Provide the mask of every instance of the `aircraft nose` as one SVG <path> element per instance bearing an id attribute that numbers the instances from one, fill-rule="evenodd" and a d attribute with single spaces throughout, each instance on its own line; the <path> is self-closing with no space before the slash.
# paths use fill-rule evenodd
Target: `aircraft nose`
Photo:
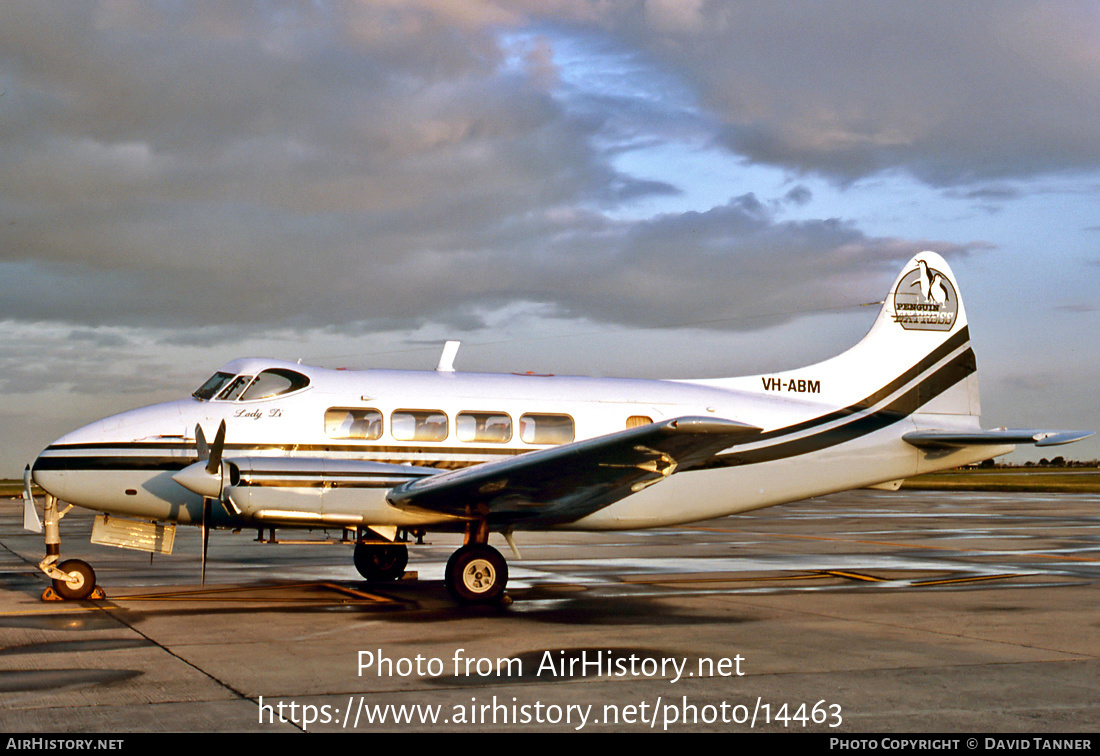
<path id="1" fill-rule="evenodd" d="M 32 465 L 32 479 L 38 486 L 59 499 L 77 504 L 86 487 L 83 482 L 95 468 L 103 466 L 105 456 L 102 452 L 106 446 L 119 440 L 119 431 L 123 426 L 127 412 L 90 423 L 58 438 L 39 453 Z"/>
<path id="2" fill-rule="evenodd" d="M 52 443 L 49 448 L 69 447 L 83 445 L 139 441 L 174 434 L 181 436 L 186 432 L 185 409 L 189 403 L 177 401 L 148 406 L 116 414 L 83 426 L 63 436 Z"/>
<path id="3" fill-rule="evenodd" d="M 67 479 L 71 481 L 73 474 L 69 469 L 70 463 L 66 461 L 52 443 L 37 456 L 31 466 L 30 478 L 37 485 L 48 493 L 59 499 L 67 500 L 63 494 L 68 493 L 66 483 Z"/>
<path id="4" fill-rule="evenodd" d="M 184 402 L 171 402 L 122 413 L 88 424 L 57 439 L 39 454 L 32 466 L 32 479 L 43 489 L 60 500 L 88 508 L 138 516 L 186 518 L 180 510 L 180 503 L 171 497 L 181 489 L 171 478 L 171 473 L 194 461 L 193 443 L 185 439 Z M 190 507 L 193 503 L 189 493 L 182 507 Z"/>

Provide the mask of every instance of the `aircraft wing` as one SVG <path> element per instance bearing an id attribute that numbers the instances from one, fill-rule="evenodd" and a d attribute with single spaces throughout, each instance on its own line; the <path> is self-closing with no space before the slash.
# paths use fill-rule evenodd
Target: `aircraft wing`
<path id="1" fill-rule="evenodd" d="M 903 440 L 918 448 L 954 448 L 970 446 L 1023 444 L 1033 444 L 1038 447 L 1052 446 L 1071 443 L 1093 435 L 1092 431 L 1066 431 L 1023 429 L 1014 429 L 1001 429 L 967 432 L 932 430 L 920 430 L 903 434 Z"/>
<path id="2" fill-rule="evenodd" d="M 701 417 L 682 417 L 525 454 L 511 458 L 425 477 L 396 486 L 386 497 L 394 507 L 469 517 L 487 515 L 491 525 L 539 521 L 540 526 L 573 521 L 609 505 L 678 471 L 699 465 L 727 447 L 758 435 L 760 428 L 730 420 Z"/>

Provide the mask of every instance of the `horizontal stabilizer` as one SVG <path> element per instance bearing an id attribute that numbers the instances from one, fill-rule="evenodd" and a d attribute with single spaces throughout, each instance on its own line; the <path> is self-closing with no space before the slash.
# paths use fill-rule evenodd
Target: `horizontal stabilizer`
<path id="1" fill-rule="evenodd" d="M 1061 431 L 1026 429 L 997 429 L 994 430 L 967 432 L 932 430 L 914 431 L 903 435 L 903 440 L 918 448 L 954 448 L 972 446 L 1004 445 L 1015 444 L 1033 444 L 1038 447 L 1052 446 L 1071 443 L 1095 435 L 1090 431 Z"/>
<path id="2" fill-rule="evenodd" d="M 386 497 L 394 507 L 469 517 L 488 515 L 491 523 L 537 523 L 545 525 L 575 520 L 633 494 L 673 473 L 702 464 L 722 450 L 760 434 L 761 428 L 729 420 L 701 417 L 680 417 L 497 461 L 425 477 L 394 488 Z"/>

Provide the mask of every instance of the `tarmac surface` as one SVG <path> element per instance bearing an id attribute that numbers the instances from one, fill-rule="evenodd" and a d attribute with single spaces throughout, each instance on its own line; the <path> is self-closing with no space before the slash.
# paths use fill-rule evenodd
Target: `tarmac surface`
<path id="1" fill-rule="evenodd" d="M 378 587 L 359 580 L 347 546 L 270 545 L 253 542 L 255 532 L 212 534 L 206 587 L 199 586 L 199 533 L 190 527 L 177 530 L 174 556 L 156 556 L 89 544 L 92 514 L 76 510 L 62 521 L 62 555 L 91 562 L 108 598 L 83 602 L 41 602 L 43 536 L 22 531 L 20 502 L 0 501 L 0 728 L 9 733 L 277 731 L 713 731 L 1038 733 L 1096 732 L 1100 714 L 1100 495 L 864 491 L 840 494 L 689 526 L 621 533 L 518 533 L 519 561 L 496 535 L 489 540 L 509 559 L 511 605 L 462 609 L 451 602 L 442 584 L 443 566 L 459 541 L 430 534 L 429 544 L 411 548 L 409 569 L 420 577 Z"/>

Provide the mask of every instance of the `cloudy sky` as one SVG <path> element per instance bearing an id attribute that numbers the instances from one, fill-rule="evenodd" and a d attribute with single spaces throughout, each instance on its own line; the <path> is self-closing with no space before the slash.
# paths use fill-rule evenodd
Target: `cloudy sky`
<path id="1" fill-rule="evenodd" d="M 870 325 L 877 301 L 912 253 L 929 247 L 946 255 L 961 282 L 979 362 L 986 426 L 1100 428 L 1095 372 L 1100 360 L 1100 6 L 1092 2 L 815 2 L 383 0 L 377 2 L 277 3 L 11 0 L 0 6 L 0 473 L 12 477 L 52 438 L 105 414 L 188 394 L 222 363 L 238 356 L 272 356 L 334 367 L 434 367 L 442 340 L 461 338 L 458 369 L 540 371 L 648 377 L 709 377 L 776 370 L 826 358 L 857 340 Z M 1076 458 L 1100 458 L 1100 444 L 1091 441 L 1063 450 Z"/>

